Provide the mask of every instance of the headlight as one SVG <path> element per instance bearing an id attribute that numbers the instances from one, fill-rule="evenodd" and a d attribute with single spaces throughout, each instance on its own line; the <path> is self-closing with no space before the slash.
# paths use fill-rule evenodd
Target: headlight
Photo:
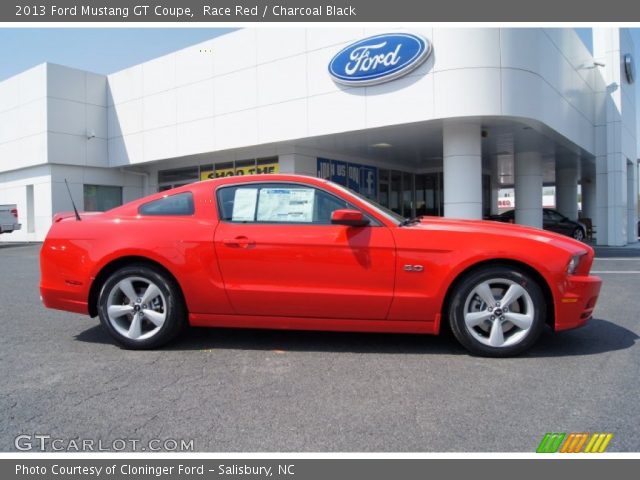
<path id="1" fill-rule="evenodd" d="M 572 256 L 567 266 L 567 275 L 572 275 L 575 273 L 579 266 L 582 258 L 586 253 L 587 252 L 583 252 Z"/>

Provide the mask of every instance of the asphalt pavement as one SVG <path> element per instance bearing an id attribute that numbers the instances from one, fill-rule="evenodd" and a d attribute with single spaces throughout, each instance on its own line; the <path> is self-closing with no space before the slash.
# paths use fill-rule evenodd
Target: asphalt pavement
<path id="1" fill-rule="evenodd" d="M 193 328 L 166 349 L 141 352 L 123 350 L 114 344 L 95 318 L 44 309 L 39 301 L 38 245 L 0 246 L 0 451 L 15 451 L 15 436 L 40 434 L 62 439 L 95 439 L 112 446 L 115 439 L 173 439 L 192 440 L 195 451 L 234 452 L 346 451 L 353 452 L 534 451 L 546 432 L 611 432 L 614 436 L 607 451 L 640 451 L 640 372 L 639 327 L 640 258 L 596 259 L 594 268 L 605 281 L 594 319 L 582 329 L 556 334 L 545 332 L 536 346 L 522 358 L 490 359 L 469 356 L 450 335 L 436 336 L 271 331 Z"/>

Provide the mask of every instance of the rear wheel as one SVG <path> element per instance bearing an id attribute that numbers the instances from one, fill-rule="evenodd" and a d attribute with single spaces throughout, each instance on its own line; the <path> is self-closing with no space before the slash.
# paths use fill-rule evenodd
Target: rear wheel
<path id="1" fill-rule="evenodd" d="M 473 272 L 465 277 L 455 288 L 448 314 L 451 328 L 458 341 L 472 353 L 483 356 L 502 357 L 517 355 L 525 351 L 533 345 L 539 336 L 545 323 L 546 303 L 540 286 L 529 275 L 517 268 L 505 266 L 494 266 Z"/>
<path id="2" fill-rule="evenodd" d="M 109 277 L 102 287 L 98 302 L 98 311 L 101 322 L 118 343 L 129 349 L 148 349 L 161 346 L 173 339 L 182 329 L 186 323 L 186 310 L 181 293 L 175 281 L 162 271 L 146 265 L 137 264 L 125 267 L 118 270 Z"/>

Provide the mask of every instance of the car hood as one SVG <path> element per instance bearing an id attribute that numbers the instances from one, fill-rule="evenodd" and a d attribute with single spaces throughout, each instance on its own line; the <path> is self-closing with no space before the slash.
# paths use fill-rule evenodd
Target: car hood
<path id="1" fill-rule="evenodd" d="M 500 236 L 502 238 L 511 238 L 515 240 L 522 239 L 533 240 L 555 245 L 572 252 L 588 251 L 592 248 L 582 242 L 573 239 L 553 232 L 531 227 L 494 221 L 484 220 L 472 220 L 454 219 L 439 217 L 430 217 L 426 216 L 420 218 L 420 221 L 402 228 L 418 230 L 441 231 L 451 231 Z"/>

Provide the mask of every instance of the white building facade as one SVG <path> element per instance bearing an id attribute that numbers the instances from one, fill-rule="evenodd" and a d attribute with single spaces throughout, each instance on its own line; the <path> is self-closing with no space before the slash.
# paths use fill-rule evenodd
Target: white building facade
<path id="1" fill-rule="evenodd" d="M 634 73 L 626 63 L 633 61 L 634 47 L 628 30 L 613 28 L 593 29 L 593 55 L 572 29 L 474 28 L 330 28 L 243 29 L 106 76 L 45 63 L 0 83 L 0 204 L 17 203 L 23 230 L 0 236 L 0 241 L 39 241 L 45 237 L 54 213 L 71 209 L 65 178 L 80 210 L 103 210 L 147 194 L 206 178 L 235 174 L 285 172 L 327 177 L 345 185 L 406 216 L 426 214 L 480 219 L 498 211 L 498 190 L 513 187 L 517 222 L 542 228 L 543 187 L 555 186 L 557 210 L 573 219 L 590 218 L 599 245 L 624 245 L 637 241 L 638 175 Z M 414 68 L 375 84 L 356 85 L 337 82 L 327 67 L 340 51 L 360 41 L 383 33 L 408 34 L 425 39 L 430 50 Z"/>

